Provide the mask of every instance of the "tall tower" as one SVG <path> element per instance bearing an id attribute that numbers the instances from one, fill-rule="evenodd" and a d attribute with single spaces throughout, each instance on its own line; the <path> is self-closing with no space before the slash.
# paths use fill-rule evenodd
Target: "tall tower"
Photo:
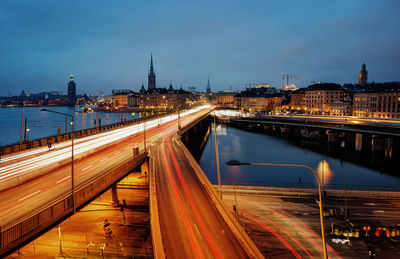
<path id="1" fill-rule="evenodd" d="M 362 65 L 361 71 L 359 73 L 359 83 L 360 85 L 364 85 L 367 84 L 368 71 L 366 69 L 366 65 L 364 62 Z"/>
<path id="2" fill-rule="evenodd" d="M 209 78 L 208 76 L 207 88 L 206 91 L 207 94 L 211 94 L 211 90 Z"/>
<path id="3" fill-rule="evenodd" d="M 76 100 L 76 83 L 74 81 L 74 76 L 72 73 L 70 76 L 70 80 L 68 84 L 68 105 L 71 106 L 75 106 Z"/>
<path id="4" fill-rule="evenodd" d="M 151 55 L 151 59 L 150 70 L 148 74 L 148 90 L 152 90 L 156 89 L 156 76 L 154 72 L 153 64 L 152 53 Z"/>

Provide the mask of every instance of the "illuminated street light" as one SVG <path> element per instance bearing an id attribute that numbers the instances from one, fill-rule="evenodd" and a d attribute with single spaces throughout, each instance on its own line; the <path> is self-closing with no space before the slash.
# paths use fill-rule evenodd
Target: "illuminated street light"
<path id="1" fill-rule="evenodd" d="M 304 165 L 284 164 L 259 163 L 247 163 L 241 162 L 237 160 L 229 160 L 229 161 L 225 163 L 229 166 L 253 165 L 264 166 L 288 167 L 305 168 L 311 171 L 317 179 L 318 184 L 319 200 L 320 219 L 321 229 L 322 240 L 323 242 L 324 258 L 327 259 L 327 253 L 325 237 L 324 233 L 323 214 L 322 196 L 321 193 L 321 184 L 320 179 L 318 175 L 311 167 Z"/>
<path id="2" fill-rule="evenodd" d="M 73 120 L 74 122 L 74 116 L 69 114 L 58 112 L 46 109 L 42 109 L 39 111 L 42 111 L 54 113 L 66 116 L 66 120 L 69 116 L 71 119 L 72 130 L 71 137 L 71 180 L 71 189 L 72 195 L 73 213 L 75 213 L 76 212 L 75 197 L 74 175 L 74 125 Z"/>

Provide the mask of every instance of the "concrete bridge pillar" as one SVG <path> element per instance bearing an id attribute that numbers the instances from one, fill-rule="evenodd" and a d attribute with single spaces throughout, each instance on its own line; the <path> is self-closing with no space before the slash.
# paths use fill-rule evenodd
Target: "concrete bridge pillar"
<path id="1" fill-rule="evenodd" d="M 385 142 L 385 140 L 379 136 L 373 135 L 371 141 L 371 150 L 375 152 L 378 152 L 384 150 Z"/>
<path id="2" fill-rule="evenodd" d="M 339 142 L 339 133 L 330 131 L 327 132 L 328 138 L 328 142 Z"/>
<path id="3" fill-rule="evenodd" d="M 144 176 L 148 176 L 149 169 L 148 158 L 141 166 L 141 175 Z"/>
<path id="4" fill-rule="evenodd" d="M 385 147 L 384 149 L 385 157 L 390 158 L 392 158 L 393 148 L 393 139 L 391 138 L 385 138 Z"/>
<path id="5" fill-rule="evenodd" d="M 113 185 L 111 189 L 112 193 L 112 205 L 113 207 L 117 207 L 119 204 L 117 189 L 117 185 L 115 185 L 117 184 Z"/>
<path id="6" fill-rule="evenodd" d="M 139 147 L 134 147 L 133 150 L 133 155 L 134 157 L 138 155 L 139 155 Z"/>
<path id="7" fill-rule="evenodd" d="M 344 144 L 346 149 L 349 148 L 353 149 L 355 146 L 355 134 L 350 132 L 345 132 L 344 138 L 345 144 Z"/>
<path id="8" fill-rule="evenodd" d="M 362 142 L 363 138 L 363 134 L 361 133 L 355 133 L 355 150 L 360 151 L 362 150 L 363 140 Z"/>
<path id="9" fill-rule="evenodd" d="M 280 131 L 282 136 L 284 136 L 289 135 L 290 129 L 289 127 L 283 126 L 281 128 L 280 126 Z"/>

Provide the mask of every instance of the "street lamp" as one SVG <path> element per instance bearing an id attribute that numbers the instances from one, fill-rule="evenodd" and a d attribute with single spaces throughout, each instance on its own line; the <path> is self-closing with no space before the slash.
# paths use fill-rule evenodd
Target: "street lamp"
<path id="1" fill-rule="evenodd" d="M 69 114 L 58 112 L 46 109 L 42 109 L 39 111 L 42 111 L 54 113 L 66 116 L 66 120 L 69 116 L 71 119 L 72 132 L 71 135 L 71 189 L 72 195 L 73 213 L 77 212 L 76 211 L 75 200 L 75 194 L 74 175 L 74 122 L 74 116 Z"/>
<path id="2" fill-rule="evenodd" d="M 26 129 L 27 137 L 27 141 L 29 141 L 29 136 L 30 128 L 28 128 Z"/>
<path id="3" fill-rule="evenodd" d="M 261 163 L 244 163 L 237 160 L 229 160 L 229 161 L 225 163 L 229 166 L 253 165 L 264 166 L 288 167 L 305 168 L 309 170 L 314 174 L 317 179 L 318 184 L 319 200 L 320 221 L 321 227 L 321 233 L 322 237 L 324 254 L 324 258 L 327 259 L 327 253 L 325 237 L 324 233 L 323 214 L 323 210 L 321 190 L 321 184 L 320 179 L 317 173 L 310 167 L 305 165 L 285 164 L 281 164 Z"/>

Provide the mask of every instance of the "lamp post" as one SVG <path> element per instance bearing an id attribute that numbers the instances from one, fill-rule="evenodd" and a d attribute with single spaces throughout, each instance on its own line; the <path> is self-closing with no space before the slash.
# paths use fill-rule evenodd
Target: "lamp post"
<path id="1" fill-rule="evenodd" d="M 218 144 L 217 135 L 216 126 L 215 111 L 213 115 L 214 119 L 214 130 L 215 142 L 216 160 L 217 169 L 218 183 L 220 191 L 220 197 L 222 201 L 222 194 L 221 179 L 220 174 L 219 159 Z M 233 178 L 233 174 L 232 172 L 232 176 Z M 236 199 L 236 196 L 235 197 Z"/>
<path id="2" fill-rule="evenodd" d="M 146 145 L 146 121 L 144 121 L 143 125 L 143 129 L 144 143 L 144 151 L 147 152 Z"/>
<path id="3" fill-rule="evenodd" d="M 322 203 L 321 186 L 321 182 L 319 177 L 317 173 L 310 167 L 305 165 L 285 164 L 260 163 L 247 163 L 241 162 L 237 160 L 231 160 L 225 163 L 229 166 L 254 165 L 263 166 L 289 167 L 304 168 L 309 170 L 314 174 L 317 179 L 318 184 L 319 200 L 320 223 L 321 225 L 321 235 L 322 235 L 324 258 L 327 259 L 327 251 L 325 237 L 324 231 L 323 216 L 323 207 Z"/>
<path id="4" fill-rule="evenodd" d="M 74 175 L 74 116 L 69 114 L 58 112 L 46 109 L 41 109 L 41 111 L 49 112 L 58 114 L 66 116 L 66 121 L 69 116 L 71 119 L 72 130 L 71 137 L 71 189 L 72 195 L 73 213 L 77 212 L 76 211 L 75 200 L 75 194 Z"/>
<path id="5" fill-rule="evenodd" d="M 30 128 L 27 128 L 26 131 L 27 137 L 27 141 L 29 141 L 29 136 Z"/>

